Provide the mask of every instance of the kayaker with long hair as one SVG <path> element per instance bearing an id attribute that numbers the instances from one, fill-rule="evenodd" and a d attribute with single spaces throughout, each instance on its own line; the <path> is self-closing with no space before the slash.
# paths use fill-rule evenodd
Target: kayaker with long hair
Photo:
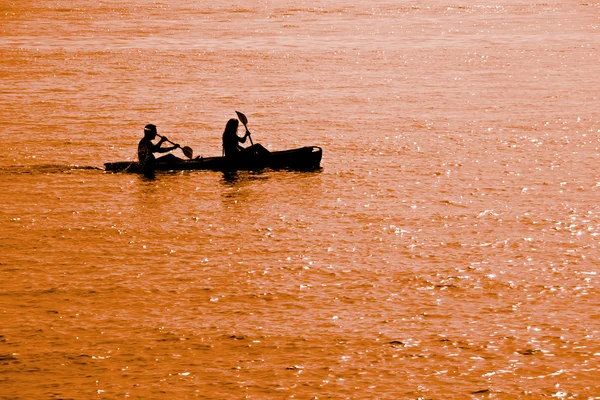
<path id="1" fill-rule="evenodd" d="M 248 129 L 243 137 L 239 137 L 237 133 L 239 122 L 237 119 L 232 118 L 227 123 L 222 137 L 223 145 L 223 153 L 226 158 L 230 160 L 235 160 L 248 155 L 265 156 L 270 156 L 270 152 L 260 144 L 254 144 L 246 148 L 242 147 L 239 143 L 245 143 L 250 136 Z"/>
<path id="2" fill-rule="evenodd" d="M 138 145 L 138 160 L 143 169 L 151 168 L 152 165 L 156 160 L 154 153 L 165 153 L 180 148 L 180 147 L 177 143 L 171 147 L 161 147 L 164 142 L 169 140 L 166 137 L 162 136 L 158 143 L 154 144 L 152 141 L 157 137 L 157 127 L 153 124 L 147 124 L 144 128 L 144 136 L 140 141 Z M 159 161 L 173 161 L 180 160 L 179 158 L 171 154 L 160 158 Z"/>

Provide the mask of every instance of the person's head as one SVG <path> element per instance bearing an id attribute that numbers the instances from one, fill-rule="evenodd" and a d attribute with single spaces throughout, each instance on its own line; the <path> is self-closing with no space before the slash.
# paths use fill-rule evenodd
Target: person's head
<path id="1" fill-rule="evenodd" d="M 237 119 L 232 118 L 227 122 L 224 133 L 237 133 L 239 122 Z"/>
<path id="2" fill-rule="evenodd" d="M 147 124 L 144 129 L 144 137 L 149 139 L 152 140 L 156 137 L 157 133 L 157 129 L 155 125 L 153 124 Z"/>

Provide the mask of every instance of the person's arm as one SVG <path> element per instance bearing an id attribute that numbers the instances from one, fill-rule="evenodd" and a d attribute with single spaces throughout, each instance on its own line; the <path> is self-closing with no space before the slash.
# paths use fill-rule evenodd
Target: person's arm
<path id="1" fill-rule="evenodd" d="M 247 138 L 250 134 L 249 131 L 246 131 L 246 133 L 242 138 L 238 137 L 238 141 L 242 143 L 245 143 Z"/>
<path id="2" fill-rule="evenodd" d="M 236 146 L 239 151 L 245 150 L 244 149 L 244 147 L 240 146 L 239 143 L 245 143 L 248 136 L 248 131 L 247 131 L 245 136 L 241 137 L 235 135 L 238 143 L 236 143 Z"/>
<path id="3" fill-rule="evenodd" d="M 176 144 L 171 147 L 164 147 L 166 148 L 158 147 L 158 148 L 156 152 L 161 153 L 165 153 L 176 149 L 180 147 L 178 144 Z"/>
<path id="4" fill-rule="evenodd" d="M 161 147 L 162 143 L 163 143 L 168 140 L 166 137 L 161 137 L 160 141 L 157 144 L 153 145 L 152 152 L 155 153 L 165 153 L 176 149 L 180 147 L 177 143 L 171 147 L 164 147 L 166 148 Z"/>

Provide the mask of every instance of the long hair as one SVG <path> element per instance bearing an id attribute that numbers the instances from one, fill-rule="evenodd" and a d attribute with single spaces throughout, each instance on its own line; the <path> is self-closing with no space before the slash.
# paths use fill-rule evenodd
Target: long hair
<path id="1" fill-rule="evenodd" d="M 236 151 L 238 146 L 238 142 L 237 131 L 239 124 L 239 120 L 231 118 L 227 123 L 222 137 L 223 151 L 223 155 L 230 155 Z"/>
<path id="2" fill-rule="evenodd" d="M 237 130 L 239 125 L 239 121 L 236 119 L 232 118 L 227 122 L 223 135 L 226 136 L 237 134 Z"/>

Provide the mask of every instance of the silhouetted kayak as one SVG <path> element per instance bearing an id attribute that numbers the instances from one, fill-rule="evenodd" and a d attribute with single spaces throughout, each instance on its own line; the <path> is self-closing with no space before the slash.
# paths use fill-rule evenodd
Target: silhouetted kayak
<path id="1" fill-rule="evenodd" d="M 296 149 L 271 152 L 269 156 L 264 156 L 250 155 L 239 159 L 232 162 L 224 157 L 201 157 L 189 160 L 161 161 L 159 157 L 153 164 L 153 170 L 158 171 L 189 170 L 207 170 L 220 171 L 272 169 L 280 170 L 311 171 L 319 169 L 322 156 L 322 148 L 315 146 L 309 146 Z M 105 163 L 105 171 L 118 172 L 140 173 L 144 172 L 138 162 L 123 161 L 121 162 Z"/>

